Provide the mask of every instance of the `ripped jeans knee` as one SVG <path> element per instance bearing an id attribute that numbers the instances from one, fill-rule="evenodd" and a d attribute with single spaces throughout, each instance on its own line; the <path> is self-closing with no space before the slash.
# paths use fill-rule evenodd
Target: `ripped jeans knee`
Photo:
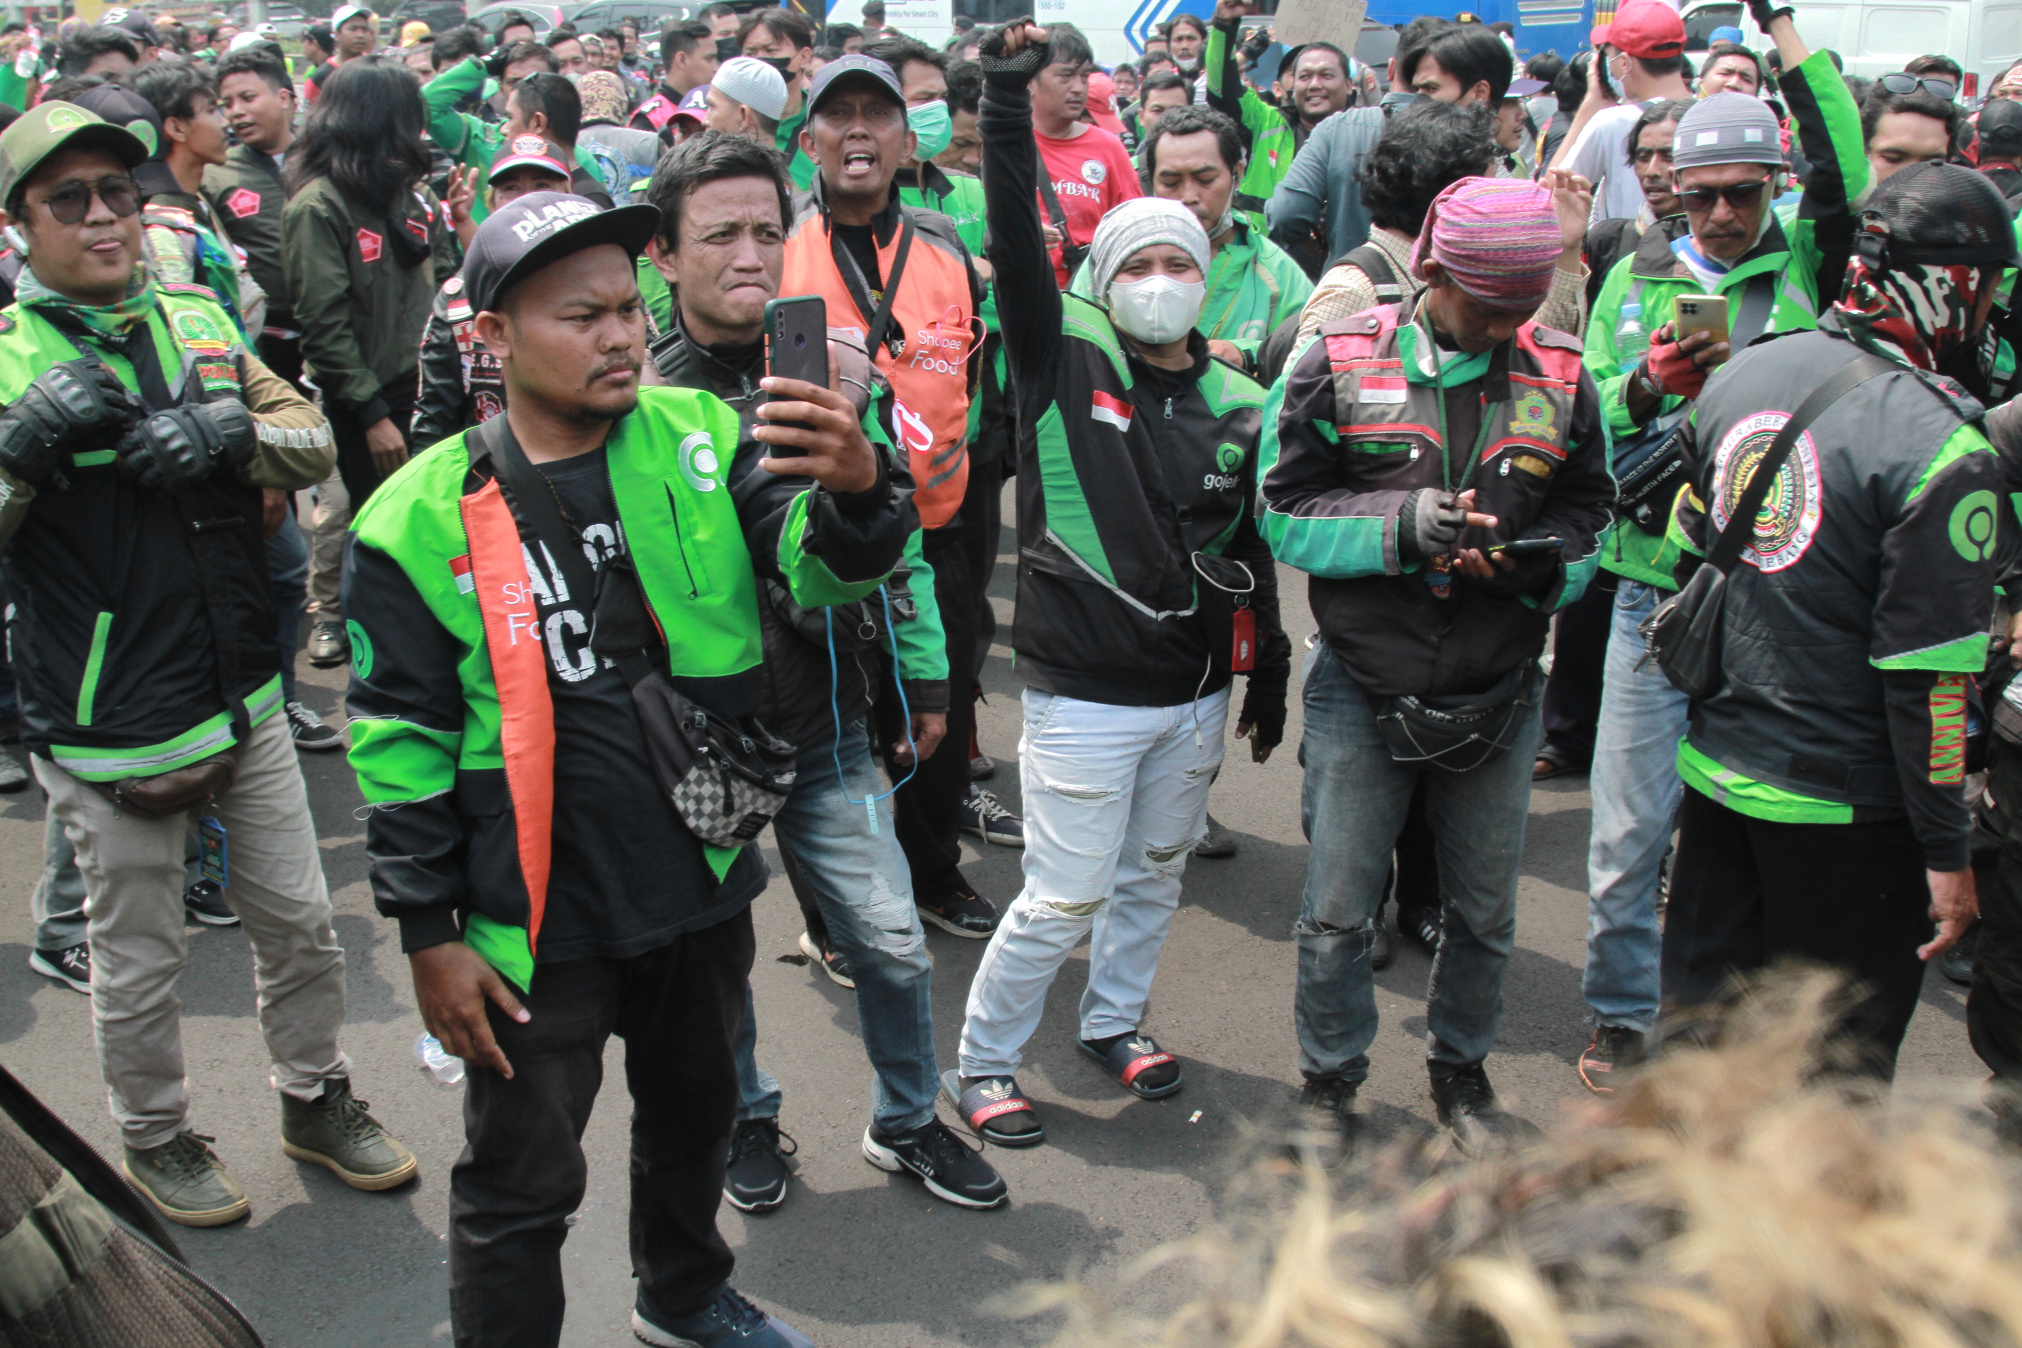
<path id="1" fill-rule="evenodd" d="M 882 872 L 873 872 L 868 895 L 848 905 L 854 921 L 849 924 L 851 932 L 869 953 L 904 960 L 919 956 L 925 949 L 924 931 L 911 896 L 891 883 Z"/>
<path id="2" fill-rule="evenodd" d="M 1376 927 L 1375 918 L 1345 925 L 1329 922 L 1324 919 L 1302 915 L 1295 923 L 1294 934 L 1300 945 L 1308 946 L 1337 947 L 1347 942 L 1360 941 L 1364 946 L 1373 943 Z"/>

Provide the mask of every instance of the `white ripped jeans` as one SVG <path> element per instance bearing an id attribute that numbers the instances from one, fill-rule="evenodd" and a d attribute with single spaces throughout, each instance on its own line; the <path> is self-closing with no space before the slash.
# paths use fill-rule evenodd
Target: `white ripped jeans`
<path id="1" fill-rule="evenodd" d="M 963 1077 L 1012 1074 L 1040 1018 L 1047 990 L 1066 956 L 1092 927 L 1088 984 L 1080 1005 L 1080 1037 L 1094 1040 L 1137 1030 L 1179 897 L 1186 860 L 1204 834 L 1209 787 L 1222 760 L 1229 691 L 1172 707 L 1131 707 L 1094 703 L 1026 689 L 1020 759 L 1025 838 L 1024 887 L 997 927 L 970 987 L 958 1065 Z"/>

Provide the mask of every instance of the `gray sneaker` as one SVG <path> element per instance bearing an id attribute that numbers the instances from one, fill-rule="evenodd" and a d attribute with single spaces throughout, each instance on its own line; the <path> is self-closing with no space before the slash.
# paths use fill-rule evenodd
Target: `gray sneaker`
<path id="1" fill-rule="evenodd" d="M 20 762 L 10 755 L 0 751 L 0 793 L 13 793 L 25 789 L 31 780 L 29 772 Z"/>
<path id="2" fill-rule="evenodd" d="M 368 1104 L 353 1097 L 348 1079 L 327 1080 L 322 1096 L 312 1103 L 283 1092 L 282 1097 L 283 1151 L 291 1158 L 324 1166 L 353 1188 L 370 1191 L 385 1190 L 404 1183 L 419 1173 L 416 1157 L 367 1112 Z"/>
<path id="3" fill-rule="evenodd" d="M 123 1169 L 128 1180 L 167 1220 L 187 1227 L 215 1227 L 246 1218 L 251 1208 L 245 1194 L 207 1144 L 216 1139 L 186 1130 L 167 1143 L 143 1150 L 125 1148 Z"/>

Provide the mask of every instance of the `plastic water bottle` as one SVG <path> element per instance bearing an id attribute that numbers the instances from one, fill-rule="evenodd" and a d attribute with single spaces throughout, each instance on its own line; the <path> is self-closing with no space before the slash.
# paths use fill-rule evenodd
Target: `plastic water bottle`
<path id="1" fill-rule="evenodd" d="M 418 1061 L 439 1083 L 448 1086 L 457 1084 L 463 1080 L 465 1075 L 465 1064 L 462 1059 L 449 1055 L 435 1037 L 425 1031 L 416 1040 L 414 1051 Z"/>

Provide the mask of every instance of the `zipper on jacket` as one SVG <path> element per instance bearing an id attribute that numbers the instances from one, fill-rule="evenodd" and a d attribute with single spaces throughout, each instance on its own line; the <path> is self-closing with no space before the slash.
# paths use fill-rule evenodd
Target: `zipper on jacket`
<path id="1" fill-rule="evenodd" d="M 110 612 L 100 612 L 97 616 L 76 702 L 76 725 L 88 728 L 93 723 L 97 686 L 100 680 L 111 626 L 114 615 Z"/>
<path id="2" fill-rule="evenodd" d="M 691 598 L 699 598 L 699 589 L 689 555 L 688 541 L 682 524 L 680 504 L 671 485 L 667 489 L 671 520 L 676 536 L 677 552 L 681 559 L 684 571 L 688 578 L 689 594 Z"/>
<path id="3" fill-rule="evenodd" d="M 1168 396 L 1164 403 L 1164 419 L 1171 422 L 1174 418 L 1174 398 Z"/>

